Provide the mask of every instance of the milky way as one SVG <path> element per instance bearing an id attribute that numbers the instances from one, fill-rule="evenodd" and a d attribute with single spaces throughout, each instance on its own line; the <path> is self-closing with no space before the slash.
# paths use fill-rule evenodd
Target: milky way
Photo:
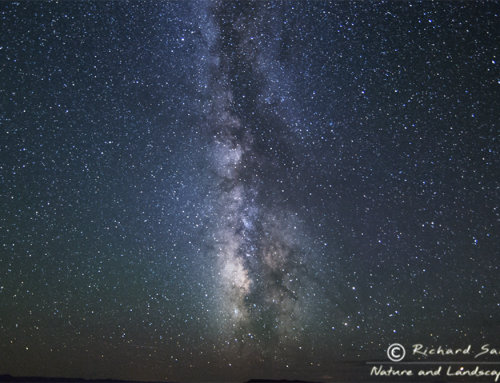
<path id="1" fill-rule="evenodd" d="M 212 3 L 202 9 L 202 41 L 207 43 L 199 48 L 206 68 L 200 71 L 205 76 L 200 79 L 206 99 L 202 110 L 206 115 L 206 129 L 211 140 L 209 152 L 213 182 L 213 196 L 207 202 L 213 211 L 209 242 L 213 248 L 216 261 L 214 278 L 218 300 L 215 309 L 220 329 L 233 343 L 244 342 L 247 346 L 246 352 L 281 349 L 289 342 L 297 343 L 312 319 L 309 314 L 322 302 L 324 309 L 333 304 L 332 319 L 339 320 L 346 314 L 332 296 L 328 297 L 322 289 L 316 273 L 321 267 L 321 245 L 306 234 L 302 216 L 290 201 L 288 190 L 299 160 L 290 148 L 294 132 L 287 124 L 285 115 L 272 106 L 276 99 L 287 98 L 284 88 L 272 87 L 276 80 L 272 70 L 281 66 L 278 57 L 282 31 L 275 27 L 282 23 L 280 11 L 269 7 L 267 3 L 244 4 L 235 8 L 234 4 Z"/>

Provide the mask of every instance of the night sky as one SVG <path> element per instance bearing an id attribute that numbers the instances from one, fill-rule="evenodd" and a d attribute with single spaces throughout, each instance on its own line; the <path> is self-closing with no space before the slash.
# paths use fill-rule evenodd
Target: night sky
<path id="1" fill-rule="evenodd" d="M 500 6 L 499 2 L 317 2 L 117 1 L 0 2 L 0 356 L 0 375 L 172 381 L 243 381 L 253 378 L 332 380 L 347 376 L 350 364 L 385 359 L 390 343 L 454 347 L 489 344 L 500 350 L 500 284 L 499 280 L 500 214 Z M 357 379 L 368 378 L 369 368 L 362 369 Z"/>

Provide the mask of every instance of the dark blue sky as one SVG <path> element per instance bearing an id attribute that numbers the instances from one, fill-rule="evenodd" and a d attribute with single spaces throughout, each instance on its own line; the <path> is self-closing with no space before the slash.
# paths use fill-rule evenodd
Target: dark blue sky
<path id="1" fill-rule="evenodd" d="M 385 360 L 388 346 L 397 341 L 410 350 L 413 343 L 456 348 L 496 343 L 500 310 L 497 257 L 500 240 L 499 102 L 500 78 L 498 45 L 500 8 L 498 2 L 129 2 L 31 2 L 1 2 L 0 75 L 0 202 L 0 299 L 0 374 L 175 381 L 242 381 L 254 378 L 330 380 L 370 380 L 369 368 L 360 367 L 366 360 Z"/>

